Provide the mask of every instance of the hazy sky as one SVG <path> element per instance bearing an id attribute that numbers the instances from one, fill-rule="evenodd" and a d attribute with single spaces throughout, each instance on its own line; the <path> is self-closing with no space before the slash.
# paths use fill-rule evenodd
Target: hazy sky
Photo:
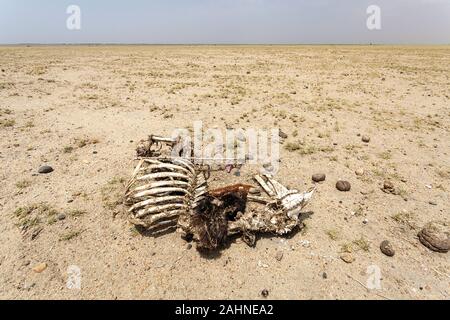
<path id="1" fill-rule="evenodd" d="M 431 43 L 450 44 L 450 0 L 236 0 L 130 0 L 126 1 L 100 0 L 0 0 L 0 43 L 201 43 Z M 68 30 L 65 22 L 69 16 L 66 12 L 67 7 L 73 4 L 81 8 L 81 30 Z M 368 16 L 366 10 L 369 5 L 378 5 L 381 9 L 381 30 L 368 30 L 366 23 Z"/>

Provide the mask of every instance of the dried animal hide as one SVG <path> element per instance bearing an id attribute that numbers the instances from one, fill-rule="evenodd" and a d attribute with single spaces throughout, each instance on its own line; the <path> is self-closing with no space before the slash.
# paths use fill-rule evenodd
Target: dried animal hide
<path id="1" fill-rule="evenodd" d="M 208 192 L 204 198 L 199 203 L 191 215 L 184 224 L 181 224 L 183 231 L 188 234 L 192 234 L 194 239 L 198 240 L 198 248 L 211 250 L 220 247 L 226 240 L 228 236 L 228 231 L 229 221 L 233 221 L 245 211 L 247 202 L 247 195 L 249 190 L 252 186 L 248 185 L 238 184 L 231 186 L 218 189 Z"/>

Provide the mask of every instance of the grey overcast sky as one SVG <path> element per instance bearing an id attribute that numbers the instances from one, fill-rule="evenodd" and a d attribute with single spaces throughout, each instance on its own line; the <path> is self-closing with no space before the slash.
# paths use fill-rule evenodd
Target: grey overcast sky
<path id="1" fill-rule="evenodd" d="M 361 43 L 410 44 L 450 44 L 450 0 L 235 0 L 131 0 L 125 1 L 101 0 L 0 0 L 0 44 L 27 43 L 150 43 L 154 44 L 207 43 L 225 44 L 266 43 L 272 44 L 299 43 L 319 44 L 324 43 L 342 44 Z M 366 10 L 369 5 L 378 5 L 381 10 L 381 30 L 369 30 L 366 25 L 367 16 Z M 81 30 L 69 30 L 66 26 L 66 21 L 69 16 L 66 12 L 68 5 L 78 5 L 81 10 Z"/>

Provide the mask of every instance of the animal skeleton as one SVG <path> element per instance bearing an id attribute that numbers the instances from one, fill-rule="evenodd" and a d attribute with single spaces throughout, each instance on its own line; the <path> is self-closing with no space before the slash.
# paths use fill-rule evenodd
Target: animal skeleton
<path id="1" fill-rule="evenodd" d="M 156 233 L 176 228 L 186 236 L 191 236 L 198 241 L 199 248 L 210 249 L 215 249 L 221 245 L 229 235 L 242 234 L 244 241 L 250 245 L 254 245 L 257 232 L 284 234 L 291 232 L 300 223 L 299 216 L 302 210 L 312 198 L 315 188 L 303 193 L 296 190 L 290 190 L 268 175 L 255 175 L 255 180 L 262 187 L 270 198 L 248 195 L 249 189 L 253 186 L 240 184 L 213 190 L 208 190 L 205 168 L 181 157 L 155 157 L 166 143 L 172 149 L 177 140 L 154 136 L 150 136 L 147 141 L 142 141 L 137 150 L 138 156 L 138 163 L 126 187 L 125 203 L 128 207 L 129 222 Z M 265 205 L 258 210 L 246 210 L 246 205 L 248 201 Z M 155 151 L 154 146 L 159 147 Z"/>

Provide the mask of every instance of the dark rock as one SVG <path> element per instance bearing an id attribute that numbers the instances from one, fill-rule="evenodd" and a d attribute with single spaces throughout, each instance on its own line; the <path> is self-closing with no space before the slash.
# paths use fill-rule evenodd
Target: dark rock
<path id="1" fill-rule="evenodd" d="M 329 278 L 328 277 L 327 273 L 325 272 L 322 273 L 322 278 L 325 279 Z"/>
<path id="2" fill-rule="evenodd" d="M 435 206 L 437 205 L 437 203 L 433 201 L 429 201 L 429 204 Z"/>
<path id="3" fill-rule="evenodd" d="M 392 182 L 388 180 L 386 180 L 385 182 L 384 180 L 383 187 L 384 189 L 388 189 L 390 190 L 394 189 L 394 186 Z"/>
<path id="4" fill-rule="evenodd" d="M 351 187 L 351 184 L 347 181 L 343 181 L 341 180 L 336 183 L 336 188 L 340 191 L 345 192 L 350 191 Z"/>
<path id="5" fill-rule="evenodd" d="M 263 289 L 261 293 L 261 294 L 264 298 L 268 297 L 269 293 L 270 292 L 266 289 Z"/>
<path id="6" fill-rule="evenodd" d="M 62 213 L 60 214 L 58 214 L 57 219 L 60 221 L 64 220 L 65 218 L 66 220 L 66 215 Z"/>
<path id="7" fill-rule="evenodd" d="M 395 255 L 395 251 L 393 248 L 393 247 L 389 241 L 385 240 L 381 242 L 380 247 L 381 252 L 390 257 L 394 256 Z"/>
<path id="8" fill-rule="evenodd" d="M 320 182 L 325 181 L 326 177 L 326 175 L 322 173 L 320 173 L 312 175 L 312 180 L 315 182 Z"/>
<path id="9" fill-rule="evenodd" d="M 53 168 L 49 166 L 45 165 L 43 166 L 42 166 L 38 169 L 38 173 L 43 174 L 47 174 L 53 172 Z"/>
<path id="10" fill-rule="evenodd" d="M 364 143 L 369 143 L 370 141 L 370 137 L 365 135 L 363 135 L 361 139 Z"/>
<path id="11" fill-rule="evenodd" d="M 448 232 L 448 228 L 444 228 L 436 223 L 431 223 L 421 230 L 418 234 L 419 239 L 422 244 L 431 250 L 436 252 L 445 253 L 450 250 L 450 233 Z"/>
<path id="12" fill-rule="evenodd" d="M 287 139 L 288 137 L 288 135 L 280 129 L 279 130 L 279 137 L 283 139 Z"/>

